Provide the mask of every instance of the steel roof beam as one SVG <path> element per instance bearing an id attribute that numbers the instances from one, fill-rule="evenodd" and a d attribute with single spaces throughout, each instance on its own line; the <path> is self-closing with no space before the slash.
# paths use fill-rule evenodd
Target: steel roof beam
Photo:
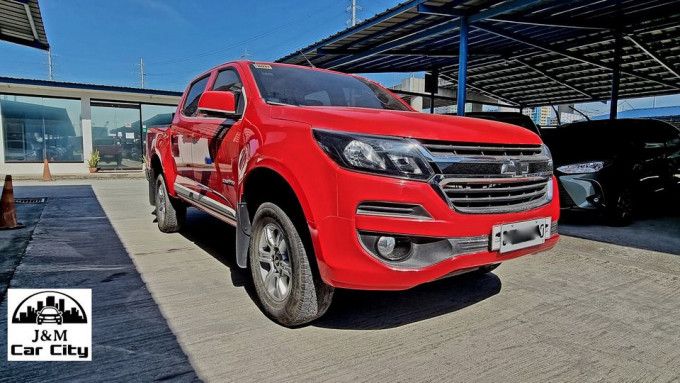
<path id="1" fill-rule="evenodd" d="M 497 6 L 489 8 L 483 11 L 473 14 L 468 15 L 468 22 L 471 24 L 483 20 L 491 18 L 510 12 L 533 6 L 542 3 L 549 1 L 547 0 L 511 0 L 503 3 Z"/>
<path id="2" fill-rule="evenodd" d="M 410 0 L 396 7 L 382 15 L 371 20 L 368 20 L 354 27 L 349 28 L 333 37 L 306 48 L 304 48 L 297 52 L 277 60 L 277 62 L 283 62 L 299 58 L 303 56 L 303 53 L 308 53 L 314 50 L 341 40 L 356 33 L 379 24 L 384 21 L 407 11 L 427 1 L 428 0 Z"/>
<path id="3" fill-rule="evenodd" d="M 641 41 L 637 37 L 630 35 L 625 37 L 632 42 L 640 49 L 659 64 L 665 68 L 675 76 L 680 78 L 680 75 L 670 63 L 656 53 L 647 45 Z"/>
<path id="4" fill-rule="evenodd" d="M 429 50 L 415 49 L 413 50 L 396 50 L 388 51 L 376 54 L 376 55 L 395 56 L 426 56 L 431 57 L 454 58 L 459 56 L 459 51 L 447 50 Z M 321 56 L 326 55 L 350 55 L 361 52 L 343 50 L 333 50 L 319 49 L 316 54 Z M 468 53 L 468 57 L 496 57 L 501 55 L 497 53 L 478 52 L 472 52 Z"/>
<path id="5" fill-rule="evenodd" d="M 421 14 L 454 17 L 460 17 L 465 15 L 465 12 L 453 9 L 449 7 L 437 6 L 430 6 L 423 4 L 419 4 L 417 7 L 417 12 Z"/>
<path id="6" fill-rule="evenodd" d="M 542 70 L 537 67 L 530 64 L 519 59 L 512 59 L 512 61 L 516 62 L 536 72 L 558 84 L 566 87 L 576 92 L 592 99 L 596 98 L 595 97 L 575 87 L 564 82 Z"/>
<path id="7" fill-rule="evenodd" d="M 544 27 L 567 28 L 576 29 L 599 30 L 611 29 L 611 26 L 595 25 L 585 23 L 581 23 L 569 20 L 559 20 L 541 19 L 522 17 L 500 16 L 490 18 L 486 20 L 497 22 L 518 24 Z"/>
<path id="8" fill-rule="evenodd" d="M 588 58 L 577 54 L 559 50 L 534 39 L 518 35 L 509 31 L 486 25 L 482 26 L 478 25 L 474 25 L 473 27 L 486 32 L 490 33 L 534 47 L 559 55 L 560 55 L 595 66 L 612 71 L 614 67 Z M 668 87 L 676 89 L 680 89 L 680 85 L 669 83 L 663 80 L 655 79 L 655 78 L 628 71 L 621 70 L 620 73 L 640 78 L 651 82 L 655 82 Z"/>
<path id="9" fill-rule="evenodd" d="M 326 69 L 332 69 L 364 59 L 393 49 L 401 47 L 410 43 L 418 42 L 436 35 L 451 31 L 459 27 L 460 24 L 458 20 L 451 20 L 438 25 L 438 26 L 412 33 L 401 38 L 355 54 L 354 55 L 323 64 Z"/>
<path id="10" fill-rule="evenodd" d="M 439 34 L 458 28 L 460 25 L 459 20 L 455 19 L 424 30 L 408 35 L 394 41 L 380 45 L 356 54 L 352 57 L 348 57 L 324 64 L 324 68 L 332 69 L 355 62 L 374 55 L 380 53 L 396 48 L 401 47 L 407 44 L 420 41 Z M 549 0 L 510 0 L 498 6 L 489 8 L 485 10 L 475 14 L 468 15 L 468 24 L 469 24 L 505 13 L 525 8 L 544 2 Z M 406 3 L 399 8 L 408 5 L 412 8 L 417 7 L 426 1 L 413 1 Z M 323 44 L 327 45 L 339 39 L 334 38 L 334 41 L 327 41 Z M 289 60 L 285 58 L 279 61 Z"/>

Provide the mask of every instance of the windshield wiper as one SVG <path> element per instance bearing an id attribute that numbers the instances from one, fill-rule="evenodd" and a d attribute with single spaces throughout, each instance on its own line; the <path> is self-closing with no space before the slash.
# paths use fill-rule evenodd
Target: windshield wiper
<path id="1" fill-rule="evenodd" d="M 266 103 L 271 105 L 288 106 L 296 106 L 296 105 L 285 103 L 272 101 L 266 100 Z"/>

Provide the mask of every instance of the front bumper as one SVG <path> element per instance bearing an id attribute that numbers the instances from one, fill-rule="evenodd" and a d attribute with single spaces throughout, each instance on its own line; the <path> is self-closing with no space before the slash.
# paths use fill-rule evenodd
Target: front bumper
<path id="1" fill-rule="evenodd" d="M 558 179 L 558 187 L 560 199 L 560 206 L 562 209 L 581 210 L 596 210 L 605 207 L 605 202 L 602 185 L 601 175 L 597 173 L 578 174 L 568 175 L 558 173 L 556 176 Z"/>
<path id="2" fill-rule="evenodd" d="M 312 229 L 321 276 L 327 284 L 337 287 L 355 289 L 384 290 L 403 290 L 455 273 L 473 269 L 485 265 L 498 263 L 521 256 L 549 250 L 557 243 L 559 237 L 556 233 L 540 245 L 501 254 L 485 246 L 483 250 L 472 253 L 450 256 L 433 264 L 416 267 L 401 267 L 397 264 L 383 261 L 368 252 L 359 239 L 358 232 L 397 234 L 407 236 L 450 239 L 490 236 L 494 225 L 525 221 L 540 218 L 549 218 L 555 223 L 559 217 L 559 205 L 556 197 L 548 204 L 531 210 L 501 214 L 462 214 L 453 210 L 430 184 L 351 172 L 340 169 L 337 174 L 337 215 L 324 217 Z M 363 201 L 383 201 L 416 204 L 421 205 L 432 217 L 416 219 L 357 214 L 357 206 Z M 553 186 L 556 190 L 556 182 L 553 178 Z"/>

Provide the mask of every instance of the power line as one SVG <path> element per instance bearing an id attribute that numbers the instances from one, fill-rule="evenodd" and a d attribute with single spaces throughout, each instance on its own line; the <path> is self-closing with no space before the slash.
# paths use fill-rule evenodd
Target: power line
<path id="1" fill-rule="evenodd" d="M 254 36 L 218 49 L 202 52 L 195 53 L 189 56 L 185 56 L 167 60 L 157 61 L 150 62 L 153 64 L 160 65 L 172 64 L 185 61 L 192 61 L 200 59 L 204 57 L 224 52 L 239 46 L 255 41 L 273 34 L 281 30 L 300 23 L 300 20 L 294 20 L 281 25 L 270 30 Z M 328 5 L 335 1 L 329 1 L 324 6 L 313 11 L 301 19 L 303 20 L 308 19 L 328 9 Z"/>

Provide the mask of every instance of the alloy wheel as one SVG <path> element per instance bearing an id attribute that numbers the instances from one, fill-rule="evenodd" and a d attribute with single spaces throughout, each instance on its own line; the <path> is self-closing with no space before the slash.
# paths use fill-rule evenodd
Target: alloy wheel
<path id="1" fill-rule="evenodd" d="M 278 302 L 284 301 L 290 292 L 292 280 L 292 269 L 285 234 L 281 227 L 275 223 L 269 223 L 264 226 L 260 233 L 258 243 L 258 258 L 260 275 L 264 284 L 265 289 L 269 297 Z"/>

